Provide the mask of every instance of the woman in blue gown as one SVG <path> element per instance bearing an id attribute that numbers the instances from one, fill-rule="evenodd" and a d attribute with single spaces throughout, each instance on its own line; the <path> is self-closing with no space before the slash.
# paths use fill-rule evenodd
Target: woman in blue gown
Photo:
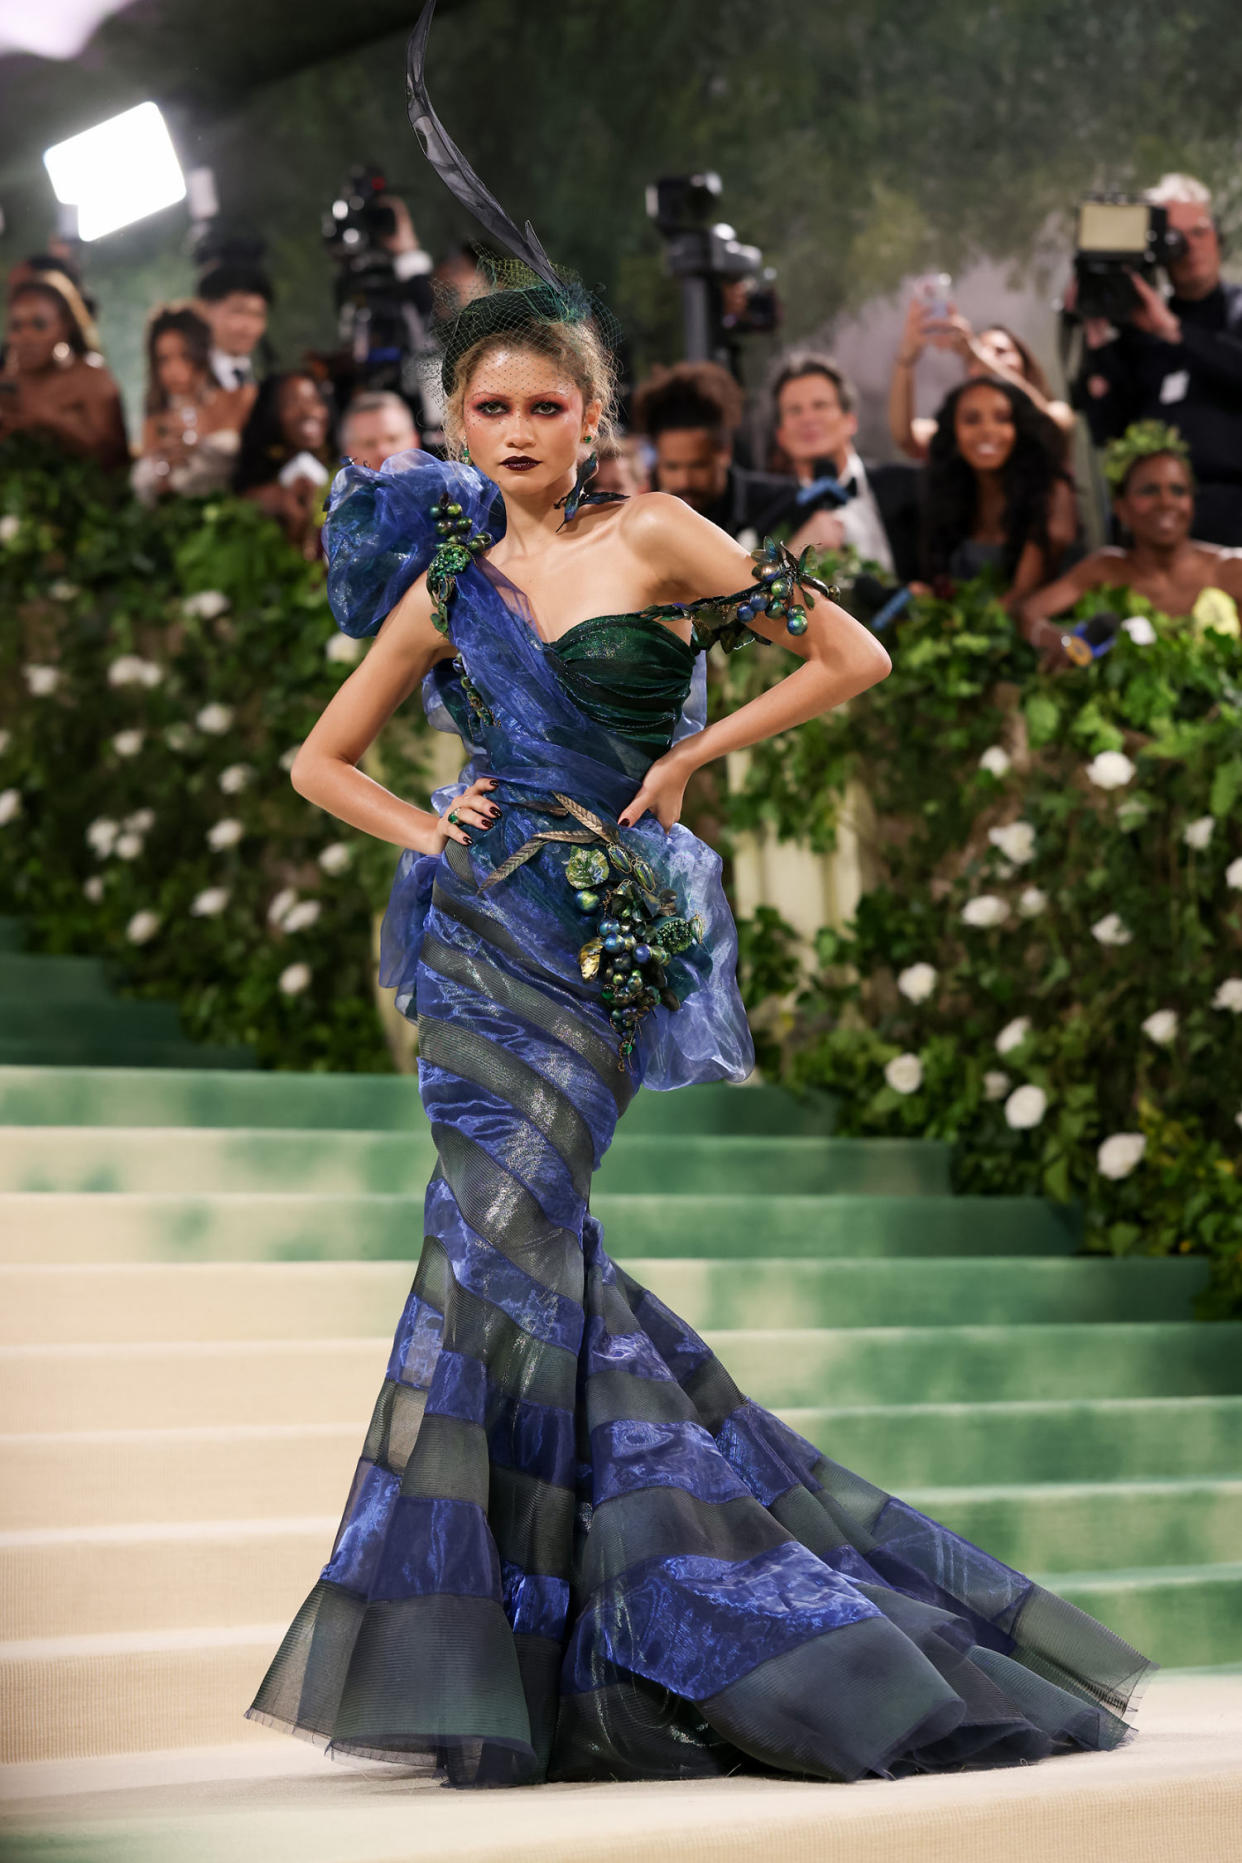
<path id="1" fill-rule="evenodd" d="M 687 775 L 710 758 L 789 726 L 882 678 L 888 661 L 867 632 L 780 561 L 763 611 L 744 549 L 680 502 L 658 495 L 561 515 L 580 443 L 602 414 L 583 328 L 530 314 L 530 323 L 468 349 L 458 408 L 475 467 L 406 453 L 375 472 L 349 464 L 336 479 L 326 531 L 333 607 L 345 630 L 378 638 L 306 741 L 293 781 L 338 816 L 403 847 L 384 930 L 382 978 L 419 1029 L 419 1084 L 439 1156 L 426 1196 L 423 1249 L 331 1557 L 285 1638 L 249 1713 L 347 1753 L 432 1766 L 453 1784 L 705 1776 L 750 1767 L 833 1780 L 1026 1761 L 1066 1749 L 1115 1747 L 1129 1731 L 1121 1717 L 1154 1665 L 1094 1619 L 833 1460 L 744 1396 L 697 1334 L 611 1260 L 589 1202 L 591 1178 L 635 1089 L 746 1078 L 753 1056 L 735 979 L 736 943 L 714 853 L 675 820 Z M 470 760 L 431 816 L 374 785 L 355 765 L 384 720 L 420 681 L 431 722 L 460 732 Z M 697 730 L 704 646 L 756 636 L 787 641 L 802 662 L 784 682 L 706 730 Z"/>
<path id="2" fill-rule="evenodd" d="M 417 452 L 337 475 L 325 528 L 331 602 L 341 628 L 376 640 L 311 732 L 292 770 L 296 787 L 340 818 L 402 849 L 382 934 L 381 979 L 419 1030 L 419 1087 L 437 1148 L 420 1256 L 331 1555 L 282 1642 L 247 1714 L 345 1753 L 431 1770 L 453 1786 L 706 1777 L 743 1770 L 836 1781 L 1029 1762 L 1061 1751 L 1114 1748 L 1134 1732 L 1122 1718 L 1157 1665 L 1090 1616 L 834 1460 L 745 1396 L 694 1330 L 611 1260 L 589 1202 L 591 1179 L 635 1090 L 747 1078 L 754 1056 L 735 977 L 736 939 L 715 854 L 677 821 L 693 770 L 833 707 L 886 675 L 885 650 L 777 545 L 755 556 L 675 498 L 592 499 L 578 457 L 606 420 L 611 383 L 595 305 L 553 271 L 527 228 L 534 281 L 467 304 L 447 332 L 444 369 L 452 463 Z M 370 780 L 356 765 L 387 719 L 419 687 L 431 723 L 460 735 L 468 757 L 460 779 L 420 810 Z M 780 684 L 704 729 L 704 649 L 780 640 L 800 661 Z M 411 70 L 411 115 L 435 163 L 494 229 L 500 211 L 445 137 Z"/>

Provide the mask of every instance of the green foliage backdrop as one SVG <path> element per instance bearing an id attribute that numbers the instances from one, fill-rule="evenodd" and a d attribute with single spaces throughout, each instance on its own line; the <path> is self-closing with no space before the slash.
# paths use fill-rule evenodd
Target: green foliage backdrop
<path id="1" fill-rule="evenodd" d="M 1090 669 L 1045 675 L 986 585 L 961 586 L 951 602 L 921 600 L 900 621 L 892 674 L 858 701 L 752 751 L 745 786 L 725 801 L 728 823 L 831 849 L 855 778 L 875 811 L 870 854 L 877 870 L 848 929 L 821 931 L 813 974 L 799 979 L 795 941 L 770 909 L 745 926 L 741 958 L 767 1073 L 840 1094 L 842 1131 L 953 1140 L 959 1190 L 1082 1201 L 1088 1247 L 1116 1253 L 1208 1252 L 1214 1275 L 1200 1310 L 1206 1317 L 1242 1312 L 1242 644 L 1227 599 L 1212 625 L 1168 621 L 1133 593 L 1124 595 L 1125 632 Z M 731 700 L 774 674 L 757 660 L 732 672 Z"/>
<path id="2" fill-rule="evenodd" d="M 319 566 L 302 562 L 258 507 L 238 499 L 174 500 L 147 512 L 85 465 L 42 470 L 26 443 L 0 451 L 0 796 L 0 909 L 19 914 L 42 950 L 108 954 L 134 992 L 176 1000 L 188 1033 L 201 1040 L 251 1043 L 261 1064 L 292 1069 L 385 1069 L 390 1063 L 374 1006 L 371 915 L 385 895 L 398 852 L 353 834 L 294 793 L 287 775 L 290 758 L 355 658 L 356 645 L 334 628 Z M 425 790 L 415 724 L 388 733 L 385 775 L 413 795 Z"/>

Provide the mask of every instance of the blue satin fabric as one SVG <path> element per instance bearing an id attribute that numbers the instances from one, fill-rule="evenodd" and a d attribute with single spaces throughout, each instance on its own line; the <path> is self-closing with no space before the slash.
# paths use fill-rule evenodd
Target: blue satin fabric
<path id="1" fill-rule="evenodd" d="M 578 969 L 584 923 L 563 871 L 570 847 L 552 842 L 492 887 L 486 880 L 529 836 L 558 824 L 545 805 L 562 791 L 612 822 L 639 782 L 647 754 L 579 714 L 513 585 L 474 561 L 452 605 L 452 638 L 495 721 L 479 727 L 446 660 L 424 682 L 428 714 L 463 730 L 471 757 L 462 784 L 484 768 L 497 777 L 501 822 L 437 859 L 402 853 L 384 926 L 381 976 L 420 1031 L 419 1086 L 439 1158 L 424 1201 L 423 1247 L 334 1546 L 248 1713 L 353 1753 L 405 1762 L 422 1753 L 454 1784 L 524 1784 L 544 1778 L 706 1777 L 754 1763 L 797 1775 L 839 1780 L 1118 1744 L 1128 1729 L 1114 1714 L 1153 1665 L 1092 1620 L 956 1534 L 842 1467 L 738 1390 L 697 1332 L 611 1260 L 589 1201 L 590 1183 L 633 1088 L 746 1077 L 753 1054 L 735 979 L 736 941 L 714 854 L 686 830 L 644 821 L 621 836 L 704 921 L 704 941 L 668 967 L 682 1007 L 656 1009 L 626 1065 L 596 987 Z M 428 508 L 444 491 L 495 532 L 494 489 L 479 475 L 418 453 L 337 479 L 326 535 L 337 616 L 350 633 L 370 634 L 435 548 Z"/>

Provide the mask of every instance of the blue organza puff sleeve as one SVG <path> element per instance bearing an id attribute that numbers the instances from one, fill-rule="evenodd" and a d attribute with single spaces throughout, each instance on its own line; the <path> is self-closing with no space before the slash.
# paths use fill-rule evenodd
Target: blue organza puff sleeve
<path id="1" fill-rule="evenodd" d="M 443 496 L 460 505 L 464 514 L 497 538 L 504 529 L 504 511 L 495 485 L 474 467 L 443 461 L 419 448 L 391 456 L 378 471 L 348 460 L 333 480 L 323 532 L 329 602 L 339 627 L 353 637 L 373 636 L 387 614 L 428 566 L 440 538 L 430 509 Z"/>

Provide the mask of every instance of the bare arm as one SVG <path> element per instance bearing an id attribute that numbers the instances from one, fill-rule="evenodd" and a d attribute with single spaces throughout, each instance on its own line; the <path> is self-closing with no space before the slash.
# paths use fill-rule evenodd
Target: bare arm
<path id="1" fill-rule="evenodd" d="M 915 413 L 915 371 L 926 341 L 922 306 L 917 298 L 911 298 L 890 383 L 888 402 L 888 421 L 893 442 L 909 457 L 920 462 L 926 457 L 927 447 L 916 428 Z"/>
<path id="2" fill-rule="evenodd" d="M 889 656 L 875 636 L 838 605 L 817 594 L 803 636 L 789 635 L 782 620 L 758 614 L 750 625 L 756 634 L 785 646 L 803 662 L 777 684 L 702 731 L 686 737 L 652 765 L 637 795 L 617 819 L 629 827 L 650 809 L 667 829 L 678 817 L 686 783 L 693 772 L 726 753 L 753 745 L 832 709 L 884 678 L 892 667 Z M 651 493 L 634 507 L 645 529 L 647 550 L 667 567 L 670 581 L 678 585 L 678 598 L 734 593 L 749 586 L 754 562 L 740 544 L 678 500 Z"/>
<path id="3" fill-rule="evenodd" d="M 438 853 L 447 838 L 469 843 L 470 834 L 432 812 L 405 802 L 361 771 L 356 765 L 396 709 L 408 698 L 435 662 L 453 655 L 456 649 L 431 626 L 431 603 L 422 575 L 386 617 L 367 655 L 332 698 L 301 747 L 291 769 L 291 782 L 300 794 L 339 819 L 385 842 L 427 853 Z M 495 785 L 484 777 L 455 805 L 460 816 L 479 827 L 490 825 L 493 805 L 484 800 L 484 792 Z"/>

